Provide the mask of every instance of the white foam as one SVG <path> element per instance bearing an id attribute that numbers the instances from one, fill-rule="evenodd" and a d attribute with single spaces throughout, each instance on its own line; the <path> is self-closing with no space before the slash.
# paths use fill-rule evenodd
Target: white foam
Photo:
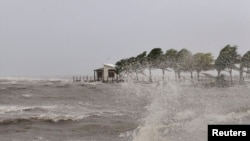
<path id="1" fill-rule="evenodd" d="M 205 117 L 211 121 L 221 122 L 230 121 L 239 121 L 247 117 L 249 118 L 250 116 L 250 110 L 248 110 L 244 112 L 231 112 L 227 114 L 224 115 L 220 114 L 210 114 L 203 116 Z"/>
<path id="2" fill-rule="evenodd" d="M 11 122 L 15 123 L 19 121 L 30 121 L 34 120 L 45 121 L 57 122 L 62 121 L 79 121 L 87 117 L 90 117 L 87 115 L 62 115 L 50 113 L 51 114 L 43 114 L 31 116 L 21 116 L 9 117 L 5 117 L 0 119 L 0 123 L 11 123 Z"/>
<path id="3" fill-rule="evenodd" d="M 40 115 L 35 117 L 31 117 L 31 119 L 44 120 L 46 121 L 47 120 L 55 122 L 62 121 L 72 120 L 73 121 L 79 121 L 86 117 L 88 117 L 88 115 L 82 116 L 84 115 L 65 115 L 51 114 L 48 114 L 44 115 Z"/>
<path id="4" fill-rule="evenodd" d="M 128 138 L 132 136 L 132 141 L 163 141 L 170 140 L 179 141 L 206 140 L 206 133 L 207 125 L 211 123 L 245 123 L 250 120 L 250 110 L 246 110 L 242 112 L 236 112 L 242 110 L 241 107 L 250 107 L 249 102 L 245 99 L 250 98 L 248 91 L 242 89 L 249 89 L 249 87 L 239 87 L 237 86 L 225 89 L 221 88 L 214 88 L 204 89 L 196 87 L 190 86 L 192 85 L 184 86 L 180 83 L 171 82 L 169 83 L 165 83 L 160 79 L 155 82 L 146 84 L 134 83 L 131 81 L 125 81 L 128 83 L 121 84 L 124 90 L 124 93 L 132 97 L 148 97 L 150 100 L 150 104 L 148 104 L 145 116 L 141 121 L 140 126 L 132 132 L 127 132 L 119 135 L 121 137 Z M 223 113 L 219 114 L 218 113 L 223 111 Z M 227 113 L 224 111 L 231 111 Z"/>
<path id="5" fill-rule="evenodd" d="M 27 94 L 23 94 L 25 95 L 21 95 L 26 98 L 29 98 L 33 95 Z"/>
<path id="6" fill-rule="evenodd" d="M 6 113 L 21 112 L 34 109 L 38 108 L 45 109 L 53 109 L 58 107 L 56 106 L 28 106 L 12 105 L 1 105 L 0 108 L 0 113 L 2 114 Z"/>
<path id="7" fill-rule="evenodd" d="M 0 80 L 6 80 L 10 82 L 0 82 L 3 83 L 9 83 L 16 84 L 17 82 L 24 81 L 30 82 L 43 81 L 53 81 L 51 82 L 55 81 L 68 82 L 72 82 L 72 78 L 70 77 L 66 77 L 60 76 L 62 77 L 54 76 L 55 77 L 51 76 L 33 76 L 28 77 L 0 77 Z"/>

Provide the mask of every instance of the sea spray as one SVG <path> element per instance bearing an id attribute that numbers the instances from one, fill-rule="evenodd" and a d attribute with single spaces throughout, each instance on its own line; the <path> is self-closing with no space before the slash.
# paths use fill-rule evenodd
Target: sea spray
<path id="1" fill-rule="evenodd" d="M 177 111 L 178 101 L 178 97 L 177 93 L 178 89 L 177 87 L 174 87 L 169 84 L 166 84 L 162 82 L 157 83 L 148 84 L 146 88 L 149 93 L 148 94 L 151 99 L 150 103 L 146 108 L 147 112 L 147 116 L 146 116 L 142 119 L 141 124 L 137 129 L 136 133 L 133 138 L 133 141 L 147 141 L 151 140 L 158 141 L 162 141 L 167 139 L 167 133 L 171 131 L 170 123 L 172 120 L 174 115 Z"/>
<path id="2" fill-rule="evenodd" d="M 142 79 L 140 74 L 139 82 L 133 77 L 120 83 L 95 83 L 91 84 L 83 83 L 54 82 L 46 81 L 18 81 L 17 84 L 2 84 L 0 91 L 0 118 L 1 140 L 17 140 L 21 141 L 34 140 L 40 140 L 35 137 L 43 137 L 41 140 L 55 141 L 60 140 L 64 141 L 75 140 L 117 141 L 184 141 L 207 141 L 207 124 L 250 124 L 250 104 L 249 85 L 240 85 L 227 88 L 204 88 L 199 85 L 194 85 L 188 80 L 177 82 L 168 78 L 164 81 L 153 76 L 153 82 L 149 82 L 147 75 Z M 27 94 L 32 96 L 28 98 L 24 96 Z"/>
<path id="3" fill-rule="evenodd" d="M 207 140 L 207 124 L 237 124 L 248 123 L 250 119 L 249 111 L 250 107 L 249 101 L 250 97 L 248 93 L 249 89 L 249 86 L 237 86 L 229 88 L 206 88 L 193 86 L 190 81 L 182 82 L 165 82 L 161 80 L 156 80 L 152 83 L 138 82 L 132 80 L 128 81 L 122 85 L 123 87 L 123 94 L 129 95 L 131 97 L 139 99 L 145 102 L 144 108 L 142 108 L 143 117 L 139 121 L 139 126 L 134 131 L 125 133 L 123 136 L 127 136 L 129 141 L 180 141 Z M 243 111 L 244 112 L 238 112 L 236 111 Z"/>
<path id="4" fill-rule="evenodd" d="M 131 140 L 139 141 L 144 140 L 142 141 L 153 140 L 165 140 L 165 135 L 167 131 L 169 122 L 178 109 L 176 106 L 178 106 L 178 91 L 179 89 L 177 84 L 173 84 L 169 83 L 159 80 L 152 83 L 137 82 L 130 79 L 125 81 L 127 82 L 121 84 L 122 88 L 121 90 L 123 95 L 127 95 L 129 99 L 132 97 L 136 103 L 134 106 L 139 106 L 141 109 L 139 113 L 143 115 L 139 122 L 140 124 L 138 128 L 132 132 L 127 133 L 121 136 L 131 136 Z"/>

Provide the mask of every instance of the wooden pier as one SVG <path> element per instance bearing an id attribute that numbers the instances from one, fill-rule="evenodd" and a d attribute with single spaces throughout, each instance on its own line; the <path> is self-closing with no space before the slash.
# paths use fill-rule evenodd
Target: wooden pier
<path id="1" fill-rule="evenodd" d="M 94 78 L 91 76 L 73 76 L 73 82 L 94 82 Z"/>
<path id="2" fill-rule="evenodd" d="M 119 77 L 107 77 L 107 79 L 106 80 L 100 79 L 96 80 L 98 79 L 96 79 L 92 76 L 76 76 L 76 75 L 72 77 L 74 83 L 75 82 L 99 82 L 110 83 L 119 82 L 123 81 L 117 78 Z"/>

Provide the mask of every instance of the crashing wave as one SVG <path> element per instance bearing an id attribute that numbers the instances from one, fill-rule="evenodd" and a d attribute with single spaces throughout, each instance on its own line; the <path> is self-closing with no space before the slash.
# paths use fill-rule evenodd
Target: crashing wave
<path id="1" fill-rule="evenodd" d="M 15 105 L 17 106 L 0 106 L 0 112 L 1 114 L 8 113 L 24 112 L 25 111 L 37 111 L 35 110 L 40 111 L 46 111 L 50 109 L 54 109 L 58 107 L 56 106 L 21 106 Z"/>
<path id="2" fill-rule="evenodd" d="M 12 118 L 0 119 L 0 124 L 9 124 L 23 122 L 28 122 L 37 121 L 52 122 L 56 123 L 62 121 L 79 121 L 87 117 L 87 116 L 68 115 L 63 115 L 47 114 L 42 114 L 44 115 L 34 116 L 22 117 Z"/>
<path id="3" fill-rule="evenodd" d="M 120 137 L 128 138 L 133 141 L 164 141 L 168 140 L 181 141 L 185 140 L 189 141 L 196 140 L 206 140 L 207 126 L 209 124 L 243 124 L 250 121 L 249 99 L 249 87 L 233 87 L 225 89 L 219 88 L 214 88 L 206 89 L 198 87 L 193 87 L 189 85 L 182 85 L 181 83 L 169 82 L 165 83 L 159 80 L 152 83 L 148 83 L 148 84 L 129 82 L 122 84 L 124 90 L 124 94 L 134 97 L 147 97 L 149 102 L 146 107 L 144 118 L 140 119 L 140 124 L 136 130 L 120 134 Z"/>

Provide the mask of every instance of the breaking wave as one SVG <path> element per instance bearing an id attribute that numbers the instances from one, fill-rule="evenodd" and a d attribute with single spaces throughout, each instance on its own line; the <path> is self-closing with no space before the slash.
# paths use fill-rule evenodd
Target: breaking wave
<path id="1" fill-rule="evenodd" d="M 89 107 L 82 107 L 81 105 L 82 103 L 71 106 L 0 106 L 0 124 L 13 124 L 23 122 L 31 122 L 36 121 L 49 122 L 53 122 L 55 123 L 65 121 L 79 121 L 89 117 L 97 117 L 111 115 L 120 115 L 123 113 L 117 113 L 116 111 L 108 110 L 89 109 Z"/>
<path id="2" fill-rule="evenodd" d="M 91 113 L 90 111 L 85 113 L 81 111 L 78 111 L 82 114 L 78 114 L 73 112 L 68 111 L 66 111 L 70 109 L 70 107 L 47 106 L 36 106 L 32 107 L 18 106 L 0 106 L 0 124 L 13 124 L 23 122 L 31 122 L 35 121 L 50 122 L 55 122 L 53 123 L 64 121 L 79 121 L 85 118 L 93 116 L 98 116 L 101 114 L 93 111 Z M 63 112 L 63 109 L 67 109 L 65 110 Z"/>
<path id="3" fill-rule="evenodd" d="M 49 109 L 53 109 L 57 107 L 58 106 L 20 106 L 16 105 L 18 106 L 0 106 L 0 114 L 9 113 L 14 113 L 28 111 L 34 111 L 32 112 L 37 111 L 48 111 Z"/>
<path id="4" fill-rule="evenodd" d="M 49 114 L 45 114 L 47 115 L 32 116 L 24 117 L 12 118 L 0 119 L 0 124 L 10 124 L 23 122 L 36 121 L 53 122 L 55 123 L 63 121 L 79 121 L 87 117 L 88 116 L 84 116 L 68 115 L 59 115 Z"/>
<path id="5" fill-rule="evenodd" d="M 53 77 L 49 76 L 42 76 L 40 77 L 0 77 L 0 84 L 10 84 L 25 83 L 38 82 L 42 83 L 46 82 L 51 83 L 68 82 L 72 82 L 71 77 L 67 76 L 68 77 L 57 76 Z"/>
<path id="6" fill-rule="evenodd" d="M 145 117 L 141 119 L 139 127 L 134 131 L 121 134 L 120 136 L 130 138 L 131 141 L 164 141 L 168 140 L 173 141 L 180 141 L 207 140 L 207 124 L 246 124 L 250 122 L 250 105 L 249 103 L 250 95 L 248 94 L 249 90 L 249 86 L 237 86 L 229 88 L 201 88 L 192 86 L 191 83 L 182 84 L 173 82 L 169 83 L 160 81 L 155 81 L 157 82 L 145 84 L 129 82 L 127 84 L 123 84 L 123 87 L 127 88 L 127 93 L 135 93 L 137 97 L 147 97 L 149 102 L 145 109 Z"/>

